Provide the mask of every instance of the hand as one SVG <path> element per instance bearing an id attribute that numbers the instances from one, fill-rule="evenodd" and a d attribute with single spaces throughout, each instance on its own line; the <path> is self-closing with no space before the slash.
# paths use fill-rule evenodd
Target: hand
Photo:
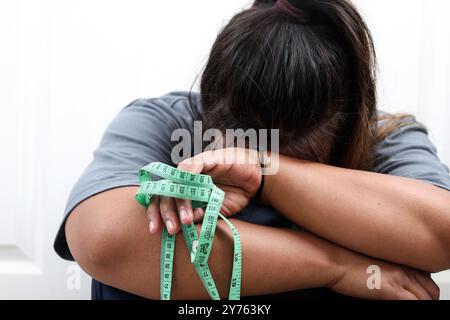
<path id="1" fill-rule="evenodd" d="M 257 151 L 241 148 L 229 148 L 220 150 L 208 151 L 197 156 L 186 160 L 182 162 L 178 165 L 178 169 L 184 171 L 197 174 L 204 174 L 211 175 L 215 184 L 225 192 L 225 196 L 221 211 L 222 214 L 228 217 L 237 213 L 246 207 L 251 199 L 256 193 L 261 183 L 261 170 Z M 147 210 L 150 232 L 155 233 L 161 230 L 163 223 L 166 225 L 167 229 L 170 234 L 175 234 L 179 232 L 181 227 L 180 222 L 187 225 L 193 222 L 195 223 L 203 220 L 204 209 L 199 209 L 193 210 L 192 205 L 190 200 L 175 199 L 166 197 L 155 197 Z"/>
<path id="2" fill-rule="evenodd" d="M 342 259 L 344 268 L 342 276 L 334 283 L 329 287 L 334 291 L 341 294 L 357 298 L 373 300 L 439 300 L 440 290 L 431 278 L 430 274 L 407 267 L 398 265 L 366 257 L 349 251 Z M 375 289 L 371 290 L 368 288 L 367 281 L 371 275 L 367 273 L 368 266 L 378 266 L 381 271 L 381 277 L 380 290 Z"/>

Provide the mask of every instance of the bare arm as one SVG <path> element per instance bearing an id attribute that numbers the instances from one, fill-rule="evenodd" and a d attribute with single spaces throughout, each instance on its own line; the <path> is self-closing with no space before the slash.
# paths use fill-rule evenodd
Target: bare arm
<path id="1" fill-rule="evenodd" d="M 69 218 L 66 227 L 67 238 L 72 253 L 79 264 L 91 275 L 105 283 L 148 298 L 159 299 L 160 235 L 152 235 L 148 232 L 146 210 L 137 204 L 133 198 L 137 188 L 125 188 L 105 192 L 86 201 L 76 208 Z M 255 295 L 282 292 L 303 288 L 324 287 L 328 286 L 336 280 L 341 270 L 336 266 L 332 269 L 333 254 L 332 245 L 307 235 L 233 221 L 240 232 L 243 246 L 243 295 Z M 184 299 L 209 298 L 189 260 L 183 237 L 180 233 L 177 238 L 174 265 L 173 298 Z M 223 222 L 219 222 L 213 244 L 209 265 L 219 291 L 222 297 L 228 294 L 232 262 L 233 244 L 231 234 Z"/>
<path id="2" fill-rule="evenodd" d="M 416 272 L 412 272 L 423 282 L 411 283 L 412 277 L 407 276 L 408 271 L 396 266 L 361 256 L 309 234 L 293 231 L 259 226 L 233 220 L 240 233 L 243 247 L 243 275 L 242 292 L 244 296 L 284 292 L 303 288 L 330 287 L 341 293 L 358 297 L 377 298 L 398 298 L 409 299 L 438 297 L 438 290 L 432 281 Z M 134 201 L 133 197 L 137 189 L 131 187 L 117 189 L 105 192 L 86 200 L 76 208 L 69 218 L 66 225 L 66 235 L 71 252 L 81 267 L 98 280 L 110 285 L 135 294 L 152 299 L 159 299 L 160 235 L 150 235 L 148 229 L 146 211 Z M 173 299 L 200 299 L 208 297 L 188 257 L 182 236 L 178 234 L 174 265 Z M 209 264 L 221 297 L 227 297 L 230 277 L 233 245 L 230 230 L 220 221 L 217 229 Z M 372 264 L 380 265 L 384 271 L 382 279 L 386 282 L 382 291 L 369 291 L 366 286 L 366 268 Z"/>
<path id="3" fill-rule="evenodd" d="M 315 234 L 358 252 L 371 256 L 431 272 L 437 272 L 450 268 L 450 192 L 419 181 L 374 173 L 343 169 L 281 156 L 279 173 L 275 176 L 268 176 L 264 198 L 268 203 L 292 221 L 304 227 Z"/>

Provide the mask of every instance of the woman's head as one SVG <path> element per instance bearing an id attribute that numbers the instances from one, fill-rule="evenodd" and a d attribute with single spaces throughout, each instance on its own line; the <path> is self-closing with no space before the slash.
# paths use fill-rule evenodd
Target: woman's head
<path id="1" fill-rule="evenodd" d="M 277 4 L 267 1 L 258 1 L 251 8 L 236 15 L 220 33 L 213 47 L 201 81 L 201 95 L 204 112 L 203 116 L 206 128 L 214 127 L 222 130 L 234 128 L 251 129 L 280 129 L 280 152 L 297 157 L 357 169 L 366 169 L 370 164 L 370 156 L 374 141 L 376 113 L 375 55 L 369 30 L 354 6 L 346 0 L 279 0 Z"/>

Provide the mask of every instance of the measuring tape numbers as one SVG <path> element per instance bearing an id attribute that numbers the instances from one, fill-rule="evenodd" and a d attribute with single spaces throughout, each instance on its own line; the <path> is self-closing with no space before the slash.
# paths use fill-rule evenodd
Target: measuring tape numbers
<path id="1" fill-rule="evenodd" d="M 182 232 L 190 255 L 191 261 L 211 299 L 220 301 L 220 297 L 210 271 L 208 263 L 218 218 L 222 218 L 232 231 L 234 242 L 234 253 L 229 296 L 229 300 L 239 300 L 241 287 L 242 253 L 240 236 L 234 225 L 220 213 L 225 193 L 214 184 L 210 176 L 201 174 L 194 174 L 182 171 L 162 163 L 154 162 L 141 169 L 139 173 L 140 187 L 135 197 L 140 204 L 145 207 L 150 206 L 153 195 L 192 200 L 192 208 L 205 208 L 205 213 L 199 236 L 194 224 L 186 225 L 182 224 Z M 170 300 L 173 272 L 173 262 L 175 251 L 175 236 L 169 234 L 164 225 L 162 234 L 160 268 L 160 288 L 162 300 Z M 162 178 L 164 180 L 152 181 L 152 175 Z"/>

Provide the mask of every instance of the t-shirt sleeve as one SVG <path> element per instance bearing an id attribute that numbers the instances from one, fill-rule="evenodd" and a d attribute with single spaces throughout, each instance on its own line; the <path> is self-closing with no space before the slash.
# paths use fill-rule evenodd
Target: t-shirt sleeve
<path id="1" fill-rule="evenodd" d="M 172 147 L 171 136 L 174 128 L 188 128 L 192 121 L 193 114 L 189 109 L 187 96 L 180 94 L 173 93 L 157 99 L 137 100 L 126 107 L 119 113 L 106 130 L 98 147 L 94 153 L 93 159 L 74 186 L 67 202 L 64 214 L 65 218 L 57 234 L 54 244 L 55 251 L 64 259 L 73 260 L 67 245 L 64 229 L 66 218 L 76 206 L 88 198 L 100 193 L 114 188 L 139 185 L 138 172 L 140 168 L 151 162 L 158 161 L 170 164 Z"/>
<path id="2" fill-rule="evenodd" d="M 413 117 L 406 119 L 402 126 L 389 135 L 377 145 L 375 155 L 374 171 L 380 173 L 410 178 L 423 181 L 450 191 L 450 177 L 448 167 L 439 159 L 436 148 L 430 140 L 427 129 Z"/>

